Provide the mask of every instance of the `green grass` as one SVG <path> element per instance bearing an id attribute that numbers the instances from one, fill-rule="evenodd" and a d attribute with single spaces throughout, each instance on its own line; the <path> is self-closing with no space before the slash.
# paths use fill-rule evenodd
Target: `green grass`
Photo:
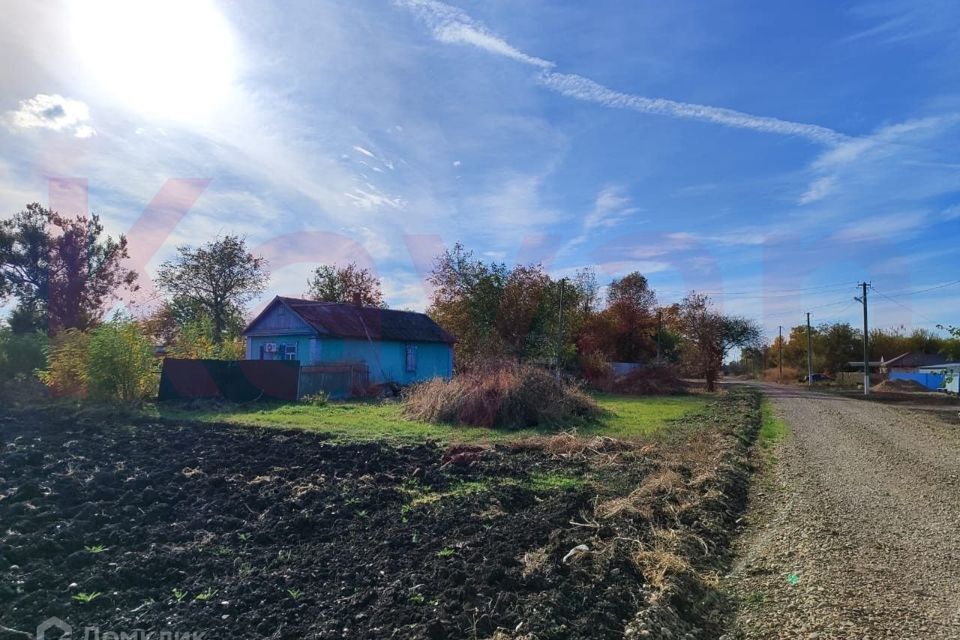
<path id="1" fill-rule="evenodd" d="M 761 407 L 762 415 L 761 427 L 759 435 L 759 442 L 762 447 L 767 448 L 783 439 L 789 435 L 789 428 L 785 422 L 775 414 L 772 404 L 768 399 L 764 399 Z"/>
<path id="2" fill-rule="evenodd" d="M 566 430 L 562 428 L 544 429 L 502 430 L 420 422 L 406 418 L 399 402 L 343 401 L 321 406 L 302 404 L 232 406 L 220 409 L 189 409 L 173 406 L 161 406 L 157 411 L 165 417 L 265 427 L 299 428 L 328 434 L 338 440 L 351 441 L 387 440 L 392 441 L 492 442 L 536 436 Z M 700 396 L 639 397 L 598 394 L 596 398 L 604 412 L 603 417 L 589 423 L 571 424 L 569 428 L 585 436 L 601 435 L 619 438 L 631 438 L 650 435 L 660 430 L 672 420 L 703 407 L 707 400 Z"/>

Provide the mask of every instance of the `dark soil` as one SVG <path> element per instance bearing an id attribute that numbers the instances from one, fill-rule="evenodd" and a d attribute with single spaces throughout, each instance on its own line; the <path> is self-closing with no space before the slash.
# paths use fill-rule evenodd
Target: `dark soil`
<path id="1" fill-rule="evenodd" d="M 651 508 L 643 514 L 597 522 L 596 501 L 627 494 L 651 473 L 669 463 L 689 479 L 695 471 L 679 463 L 651 458 L 649 450 L 606 442 L 589 449 L 544 449 L 538 445 L 444 450 L 433 443 L 403 448 L 378 444 L 331 444 L 313 433 L 157 422 L 47 411 L 0 415 L 0 626 L 32 633 L 41 620 L 56 615 L 73 625 L 75 638 L 88 625 L 118 632 L 138 629 L 206 632 L 205 638 L 488 638 L 507 631 L 506 638 L 619 638 L 638 613 L 649 608 L 652 592 L 642 568 L 613 543 L 619 539 L 644 540 L 656 520 L 707 532 L 702 522 L 724 522 L 738 508 L 722 500 L 703 503 L 713 514 L 704 521 L 698 509 L 678 517 L 667 496 L 651 496 Z M 564 563 L 561 559 L 579 543 L 608 550 Z M 86 604 L 74 596 L 100 593 Z M 733 442 L 733 430 L 716 432 Z"/>

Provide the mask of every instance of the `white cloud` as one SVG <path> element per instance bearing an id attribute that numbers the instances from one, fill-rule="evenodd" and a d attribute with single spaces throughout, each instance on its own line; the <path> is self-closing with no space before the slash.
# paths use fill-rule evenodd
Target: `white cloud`
<path id="1" fill-rule="evenodd" d="M 366 149 L 362 147 L 354 145 L 353 148 L 356 151 L 368 157 L 376 159 L 376 157 L 373 153 Z"/>
<path id="2" fill-rule="evenodd" d="M 454 160 L 452 164 L 455 167 L 460 167 L 461 165 L 461 161 L 459 160 Z"/>
<path id="3" fill-rule="evenodd" d="M 798 204 L 802 205 L 807 204 L 821 200 L 834 191 L 836 184 L 836 180 L 834 176 L 824 176 L 812 182 L 806 192 L 798 199 Z"/>
<path id="4" fill-rule="evenodd" d="M 944 209 L 941 213 L 942 220 L 949 221 L 960 219 L 960 204 L 955 204 Z"/>
<path id="5" fill-rule="evenodd" d="M 628 94 L 617 92 L 583 76 L 552 72 L 555 63 L 528 54 L 514 47 L 459 9 L 435 0 L 395 0 L 396 5 L 410 9 L 430 28 L 435 39 L 445 43 L 469 44 L 494 54 L 511 58 L 543 69 L 538 80 L 542 85 L 565 96 L 614 108 L 623 108 L 645 113 L 708 121 L 726 126 L 801 137 L 823 144 L 836 144 L 848 138 L 844 135 L 825 127 L 753 115 L 729 109 Z"/>
<path id="6" fill-rule="evenodd" d="M 542 85 L 566 96 L 612 108 L 618 108 L 679 118 L 701 120 L 731 127 L 801 137 L 823 144 L 835 144 L 848 138 L 844 135 L 825 127 L 748 114 L 730 109 L 657 98 L 653 98 L 617 92 L 583 76 L 550 72 L 543 72 L 538 79 Z"/>
<path id="7" fill-rule="evenodd" d="M 943 197 L 956 191 L 956 163 L 951 154 L 951 142 L 957 135 L 960 115 L 951 114 L 915 119 L 882 127 L 869 135 L 845 141 L 825 151 L 812 162 L 808 170 L 809 182 L 806 190 L 797 202 L 801 205 L 818 204 L 812 215 L 805 212 L 804 219 L 822 226 L 827 217 L 842 217 L 849 221 L 851 216 L 863 216 L 863 228 L 869 228 L 877 217 L 888 216 L 895 219 L 903 209 L 915 209 L 918 202 Z"/>
<path id="8" fill-rule="evenodd" d="M 72 132 L 75 137 L 82 138 L 92 137 L 96 133 L 92 126 L 88 124 L 90 120 L 89 107 L 83 102 L 67 98 L 57 94 L 50 95 L 44 94 L 38 94 L 32 98 L 20 102 L 19 110 L 7 112 L 7 121 L 10 127 L 24 129 L 39 128 L 60 131 Z"/>
<path id="9" fill-rule="evenodd" d="M 624 218 L 638 211 L 637 207 L 630 206 L 632 200 L 624 194 L 620 187 L 608 186 L 598 193 L 593 210 L 584 219 L 584 230 L 588 231 L 600 227 L 608 228 L 614 226 Z"/>
<path id="10" fill-rule="evenodd" d="M 832 239 L 843 242 L 856 242 L 864 240 L 901 238 L 905 234 L 918 230 L 925 224 L 927 217 L 924 212 L 908 212 L 870 218 L 845 226 L 833 235 Z"/>
<path id="11" fill-rule="evenodd" d="M 396 5 L 412 10 L 431 30 L 435 39 L 448 44 L 468 44 L 482 49 L 494 54 L 510 58 L 539 68 L 552 68 L 554 63 L 527 54 L 517 49 L 493 33 L 483 25 L 458 8 L 433 0 L 395 0 Z"/>

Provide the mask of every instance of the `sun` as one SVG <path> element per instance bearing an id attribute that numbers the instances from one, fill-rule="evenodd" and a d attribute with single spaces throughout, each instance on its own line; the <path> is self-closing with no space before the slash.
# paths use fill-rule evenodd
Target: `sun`
<path id="1" fill-rule="evenodd" d="M 175 120 L 199 119 L 221 108 L 228 99 L 235 80 L 236 68 L 236 52 L 233 32 L 226 18 L 210 0 L 77 0 L 70 5 L 69 26 L 83 68 L 96 86 L 124 106 L 147 116 Z"/>

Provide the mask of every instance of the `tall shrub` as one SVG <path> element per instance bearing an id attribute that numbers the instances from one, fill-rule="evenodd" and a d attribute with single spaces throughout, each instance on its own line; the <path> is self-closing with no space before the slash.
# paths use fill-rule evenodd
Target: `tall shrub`
<path id="1" fill-rule="evenodd" d="M 202 318 L 183 325 L 167 350 L 167 355 L 172 358 L 232 360 L 244 358 L 244 344 L 242 339 L 237 338 L 229 339 L 225 338 L 220 344 L 216 343 L 213 336 L 214 330 L 212 321 L 208 318 Z"/>
<path id="2" fill-rule="evenodd" d="M 56 395 L 85 396 L 87 392 L 88 372 L 88 356 L 90 335 L 78 329 L 67 329 L 51 339 L 47 349 L 47 368 L 38 374 L 40 378 Z"/>
<path id="3" fill-rule="evenodd" d="M 47 344 L 47 336 L 41 332 L 22 334 L 15 333 L 8 327 L 0 328 L 0 383 L 18 378 L 34 376 L 36 372 L 44 367 L 46 362 L 45 351 Z"/>
<path id="4" fill-rule="evenodd" d="M 89 396 L 94 399 L 118 402 L 135 402 L 156 394 L 158 381 L 158 370 L 153 345 L 142 333 L 137 323 L 129 320 L 114 320 L 100 326 L 92 332 L 89 342 L 87 370 Z"/>

